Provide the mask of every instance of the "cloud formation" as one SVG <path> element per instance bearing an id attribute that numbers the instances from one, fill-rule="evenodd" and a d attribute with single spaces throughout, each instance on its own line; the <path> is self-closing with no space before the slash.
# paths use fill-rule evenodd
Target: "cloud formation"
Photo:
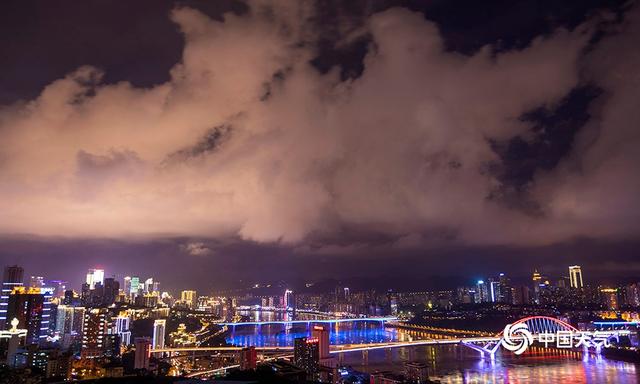
<path id="1" fill-rule="evenodd" d="M 584 56 L 593 30 L 587 25 L 538 38 L 524 49 L 496 53 L 488 46 L 469 56 L 446 51 L 437 26 L 407 9 L 393 9 L 370 16 L 363 28 L 371 37 L 362 75 L 355 79 L 341 80 L 338 69 L 322 75 L 310 64 L 319 32 L 311 27 L 312 9 L 303 5 L 255 2 L 245 16 L 226 14 L 223 21 L 214 21 L 194 9 L 178 8 L 169 15 L 186 38 L 182 61 L 171 70 L 171 81 L 151 88 L 135 88 L 130 83 L 103 84 L 101 70 L 85 66 L 48 85 L 37 99 L 0 108 L 0 233 L 31 233 L 47 236 L 185 236 L 206 237 L 237 236 L 252 241 L 295 243 L 344 239 L 344 233 L 388 237 L 404 248 L 442 240 L 474 244 L 544 244 L 580 236 L 637 237 L 639 177 L 632 175 L 638 162 L 638 132 L 635 128 L 638 56 L 631 53 L 638 37 L 636 14 L 618 31 Z M 553 108 L 581 82 L 581 71 L 606 91 L 570 154 L 556 169 L 537 175 L 530 186 L 531 196 L 542 210 L 535 216 L 488 197 L 501 184 L 488 165 L 500 161 L 489 141 L 528 135 L 532 126 L 520 116 L 542 106 Z M 612 54 L 625 60 L 611 60 Z"/>

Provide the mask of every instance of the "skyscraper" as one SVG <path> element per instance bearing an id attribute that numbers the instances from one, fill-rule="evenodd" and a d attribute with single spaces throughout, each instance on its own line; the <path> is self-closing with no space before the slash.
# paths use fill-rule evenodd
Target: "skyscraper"
<path id="1" fill-rule="evenodd" d="M 294 300 L 293 291 L 286 289 L 283 298 L 283 308 L 286 309 L 295 309 L 295 304 Z"/>
<path id="2" fill-rule="evenodd" d="M 46 292 L 40 288 L 28 288 L 21 286 L 15 286 L 9 296 L 7 308 L 7 318 L 17 318 L 24 328 L 27 329 L 26 344 L 38 344 L 41 340 L 46 338 L 49 329 L 50 307 L 50 302 L 51 294 Z"/>
<path id="3" fill-rule="evenodd" d="M 312 330 L 312 338 L 318 340 L 319 352 L 319 359 L 325 359 L 330 357 L 329 348 L 330 344 L 329 337 L 329 330 L 324 327 L 325 326 L 319 325 L 315 325 Z"/>
<path id="4" fill-rule="evenodd" d="M 123 280 L 123 291 L 125 295 L 126 296 L 130 296 L 131 290 L 131 277 L 129 276 L 125 276 Z"/>
<path id="5" fill-rule="evenodd" d="M 196 295 L 196 291 L 190 290 L 185 290 L 181 292 L 181 301 L 187 306 L 192 309 L 193 309 L 195 305 Z"/>
<path id="6" fill-rule="evenodd" d="M 320 354 L 319 347 L 319 340 L 315 338 L 309 338 L 303 337 L 294 339 L 294 364 L 307 372 L 307 380 L 315 380 L 319 372 L 319 358 Z"/>
<path id="7" fill-rule="evenodd" d="M 89 270 L 86 276 L 86 284 L 88 284 L 91 290 L 95 288 L 95 284 L 98 283 L 103 284 L 104 280 L 104 270 L 100 269 L 89 269 Z"/>
<path id="8" fill-rule="evenodd" d="M 8 328 L 7 315 L 7 307 L 10 293 L 11 293 L 14 287 L 23 285 L 23 276 L 24 272 L 23 268 L 16 265 L 5 267 L 4 271 L 0 296 L 0 330 L 4 330 Z"/>
<path id="9" fill-rule="evenodd" d="M 106 347 L 105 343 L 107 334 L 107 309 L 101 308 L 95 308 L 86 311 L 83 324 L 82 346 L 81 353 L 81 358 L 94 358 L 102 356 Z"/>
<path id="10" fill-rule="evenodd" d="M 123 313 L 127 312 L 124 312 L 116 317 L 114 324 L 114 333 L 120 336 L 121 343 L 127 347 L 131 343 L 131 331 L 129 330 L 130 324 L 130 318 Z"/>
<path id="11" fill-rule="evenodd" d="M 139 288 L 140 280 L 138 276 L 132 276 L 130 282 L 130 292 L 127 292 L 131 295 L 137 295 L 138 293 Z"/>
<path id="12" fill-rule="evenodd" d="M 152 349 L 159 349 L 164 348 L 165 344 L 166 320 L 164 319 L 156 319 L 153 326 L 153 330 Z"/>
<path id="13" fill-rule="evenodd" d="M 112 277 L 104 279 L 104 288 L 102 299 L 102 304 L 107 306 L 111 305 L 115 303 L 118 296 L 119 290 L 119 282 Z"/>
<path id="14" fill-rule="evenodd" d="M 582 276 L 581 267 L 577 265 L 574 265 L 569 267 L 569 271 L 570 285 L 572 288 L 582 288 L 583 286 L 583 280 Z"/>
<path id="15" fill-rule="evenodd" d="M 55 331 L 59 338 L 64 349 L 68 348 L 75 340 L 80 338 L 82 334 L 85 310 L 85 307 L 76 307 L 62 304 L 64 305 L 58 305 L 57 310 Z"/>
<path id="16" fill-rule="evenodd" d="M 487 285 L 483 280 L 478 280 L 476 287 L 476 291 L 475 302 L 478 303 L 484 303 L 490 301 L 489 292 Z"/>

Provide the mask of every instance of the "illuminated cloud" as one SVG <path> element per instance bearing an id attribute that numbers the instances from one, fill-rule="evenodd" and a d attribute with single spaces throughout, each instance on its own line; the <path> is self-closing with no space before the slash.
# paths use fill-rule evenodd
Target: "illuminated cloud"
<path id="1" fill-rule="evenodd" d="M 362 73 L 357 79 L 341 80 L 337 70 L 322 75 L 310 63 L 319 32 L 310 27 L 311 11 L 302 6 L 280 7 L 274 13 L 261 3 L 244 16 L 227 14 L 223 21 L 214 21 L 192 8 L 175 9 L 170 16 L 185 36 L 183 60 L 172 69 L 170 81 L 152 88 L 135 88 L 130 83 L 104 84 L 99 69 L 84 66 L 47 86 L 37 99 L 0 109 L 0 231 L 5 234 L 28 233 L 46 236 L 182 236 L 209 237 L 235 236 L 260 242 L 334 241 L 346 232 L 386 236 L 405 248 L 435 241 L 456 241 L 472 244 L 541 244 L 594 234 L 609 237 L 637 235 L 639 179 L 631 174 L 638 163 L 635 97 L 638 82 L 619 79 L 614 74 L 638 66 L 637 56 L 617 63 L 606 62 L 608 50 L 630 53 L 633 43 L 615 34 L 587 58 L 594 81 L 602 83 L 609 96 L 601 101 L 594 121 L 582 132 L 572 153 L 558 168 L 536 176 L 531 187 L 531 197 L 542 209 L 537 216 L 488 197 L 502 183 L 488 166 L 501 161 L 489 142 L 527 135 L 532 125 L 519 117 L 540 106 L 555 107 L 579 84 L 584 51 L 592 34 L 588 25 L 569 31 L 560 29 L 523 49 L 496 53 L 488 46 L 469 56 L 446 51 L 436 25 L 405 9 L 393 9 L 371 16 L 364 27 L 371 38 Z M 192 242 L 184 250 L 196 255 L 207 247 Z"/>

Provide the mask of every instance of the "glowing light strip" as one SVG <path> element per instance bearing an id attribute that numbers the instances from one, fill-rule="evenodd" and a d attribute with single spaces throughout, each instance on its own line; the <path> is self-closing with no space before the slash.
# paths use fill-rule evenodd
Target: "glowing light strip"
<path id="1" fill-rule="evenodd" d="M 235 323 L 231 322 L 221 323 L 217 323 L 226 326 L 257 325 L 280 324 L 295 324 L 318 323 L 333 323 L 350 322 L 365 321 L 374 322 L 374 321 L 383 322 L 394 321 L 398 319 L 395 317 L 385 317 L 383 318 L 363 318 L 341 319 L 323 319 L 309 320 L 269 321 L 259 322 L 261 321 L 243 322 L 239 322 Z"/>

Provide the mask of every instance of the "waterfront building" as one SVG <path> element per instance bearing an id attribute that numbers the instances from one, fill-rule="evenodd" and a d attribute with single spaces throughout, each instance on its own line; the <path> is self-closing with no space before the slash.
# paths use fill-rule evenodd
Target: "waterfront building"
<path id="1" fill-rule="evenodd" d="M 315 380 L 318 375 L 320 367 L 319 362 L 320 353 L 319 346 L 319 340 L 315 338 L 309 338 L 303 337 L 294 339 L 294 364 L 306 372 L 308 380 Z"/>
<path id="2" fill-rule="evenodd" d="M 243 348 L 240 352 L 240 370 L 255 370 L 257 366 L 257 353 L 254 345 L 249 347 Z"/>

